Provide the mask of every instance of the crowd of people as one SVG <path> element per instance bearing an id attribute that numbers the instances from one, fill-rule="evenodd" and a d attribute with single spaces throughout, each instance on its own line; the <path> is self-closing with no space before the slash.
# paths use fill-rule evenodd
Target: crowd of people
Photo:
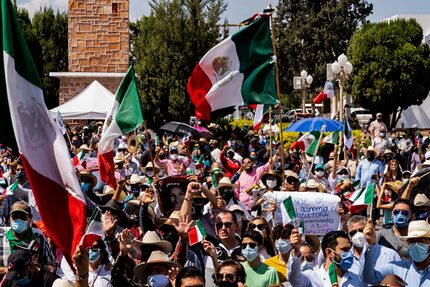
<path id="1" fill-rule="evenodd" d="M 181 135 L 137 129 L 134 144 L 126 136 L 116 139 L 114 164 L 117 188 L 113 189 L 101 181 L 97 165 L 97 144 L 101 138 L 102 126 L 100 122 L 69 130 L 70 155 L 86 199 L 86 215 L 88 219 L 100 212 L 103 236 L 88 248 L 78 246 L 73 256 L 73 268 L 69 266 L 43 226 L 22 162 L 13 150 L 0 145 L 0 270 L 1 286 L 153 286 L 161 287 L 246 286 L 250 287 L 295 286 L 430 286 L 430 226 L 428 222 L 430 207 L 428 189 L 430 174 L 430 139 L 423 137 L 417 129 L 390 132 L 382 121 L 382 115 L 378 113 L 376 118 L 363 132 L 351 151 L 328 144 L 321 145 L 315 157 L 308 157 L 303 150 L 285 150 L 279 140 L 279 130 L 272 121 L 257 131 L 247 128 L 226 130 L 215 124 L 208 125 L 212 137 L 190 138 L 187 134 Z M 331 194 L 340 197 L 339 214 L 341 223 L 338 229 L 322 234 L 304 234 L 297 222 L 279 222 L 274 215 L 279 207 L 273 199 L 273 194 L 293 191 Z M 372 205 L 361 209 L 354 208 L 351 193 L 371 185 L 375 186 Z M 194 239 L 196 229 L 204 238 Z M 78 161 L 72 159 L 83 152 Z"/>

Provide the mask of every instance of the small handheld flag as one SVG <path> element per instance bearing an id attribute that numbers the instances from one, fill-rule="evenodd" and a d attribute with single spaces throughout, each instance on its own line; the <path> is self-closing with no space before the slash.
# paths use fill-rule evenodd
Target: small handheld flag
<path id="1" fill-rule="evenodd" d="M 293 221 L 296 217 L 296 216 L 293 203 L 292 198 L 293 197 L 289 196 L 283 201 L 282 206 L 282 219 L 284 224 L 287 224 Z"/>
<path id="2" fill-rule="evenodd" d="M 205 239 L 205 238 L 207 235 L 204 229 L 204 228 L 199 220 L 198 219 L 195 223 L 195 224 L 196 225 L 189 229 L 188 234 L 190 246 L 191 246 L 200 242 Z"/>
<path id="3" fill-rule="evenodd" d="M 330 281 L 332 287 L 336 286 L 337 287 L 338 285 L 336 270 L 335 264 L 336 263 L 332 262 L 329 267 L 328 273 Z"/>

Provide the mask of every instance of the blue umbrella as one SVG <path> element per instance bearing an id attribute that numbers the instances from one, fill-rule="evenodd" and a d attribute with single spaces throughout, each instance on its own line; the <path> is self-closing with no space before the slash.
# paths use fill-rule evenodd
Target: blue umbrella
<path id="1" fill-rule="evenodd" d="M 294 123 L 284 130 L 284 131 L 291 132 L 303 132 L 316 131 L 320 131 L 323 125 L 327 126 L 326 127 L 325 130 L 326 132 L 343 131 L 344 129 L 343 124 L 340 122 L 336 120 L 331 119 L 322 117 L 316 117 L 312 118 L 306 118 L 298 121 Z"/>

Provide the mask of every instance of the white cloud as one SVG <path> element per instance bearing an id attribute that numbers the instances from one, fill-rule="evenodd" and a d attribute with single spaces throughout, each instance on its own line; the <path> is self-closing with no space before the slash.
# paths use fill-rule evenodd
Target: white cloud
<path id="1" fill-rule="evenodd" d="M 54 11 L 58 10 L 62 11 L 66 11 L 67 9 L 68 4 L 68 0 L 17 0 L 17 5 L 22 8 L 25 8 L 29 13 L 31 18 L 40 8 L 47 7 L 51 7 Z"/>

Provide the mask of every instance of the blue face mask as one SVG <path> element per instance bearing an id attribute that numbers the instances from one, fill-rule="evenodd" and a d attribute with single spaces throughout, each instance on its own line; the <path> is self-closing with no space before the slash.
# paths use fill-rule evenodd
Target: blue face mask
<path id="1" fill-rule="evenodd" d="M 162 274 L 158 274 L 154 275 L 148 276 L 148 286 L 153 287 L 164 287 L 168 285 L 169 284 L 169 280 L 167 276 Z"/>
<path id="2" fill-rule="evenodd" d="M 31 283 L 31 279 L 30 281 L 29 277 L 25 276 L 25 277 L 17 281 L 19 282 L 16 282 L 19 284 L 16 286 L 25 286 L 30 284 Z"/>
<path id="3" fill-rule="evenodd" d="M 134 196 L 132 195 L 134 194 L 129 194 L 124 198 L 123 202 L 127 202 L 131 200 L 131 198 L 132 200 Z"/>
<path id="4" fill-rule="evenodd" d="M 301 270 L 302 272 L 308 270 L 313 270 L 314 266 L 312 262 L 304 261 L 303 261 L 301 265 Z"/>
<path id="5" fill-rule="evenodd" d="M 250 156 L 250 158 L 253 162 L 254 161 L 258 158 L 255 156 Z"/>
<path id="6" fill-rule="evenodd" d="M 82 182 L 81 185 L 82 189 L 84 192 L 88 192 L 90 185 L 90 183 L 86 182 Z"/>
<path id="7" fill-rule="evenodd" d="M 427 245 L 423 243 L 413 243 L 408 245 L 408 253 L 412 260 L 419 263 L 422 262 L 427 259 L 428 255 L 429 255 L 428 250 L 428 245 Z"/>
<path id="8" fill-rule="evenodd" d="M 350 269 L 352 266 L 354 258 L 352 251 L 348 251 L 348 252 L 343 253 L 339 256 L 341 256 L 341 261 L 339 262 L 337 262 L 334 260 L 335 263 L 339 265 L 342 269 L 346 271 Z"/>
<path id="9" fill-rule="evenodd" d="M 408 225 L 408 217 L 402 214 L 402 213 L 398 213 L 400 214 L 394 215 L 394 225 L 399 228 L 406 228 Z"/>
<path id="10" fill-rule="evenodd" d="M 242 254 L 246 259 L 249 262 L 251 262 L 255 260 L 258 256 L 258 247 L 252 248 L 248 245 L 245 249 L 242 249 Z"/>
<path id="11" fill-rule="evenodd" d="M 96 262 L 100 257 L 101 255 L 100 250 L 94 251 L 90 249 L 89 252 L 89 262 L 92 263 Z"/>
<path id="12" fill-rule="evenodd" d="M 285 239 L 278 239 L 277 241 L 276 239 L 275 245 L 276 249 L 282 254 L 285 254 L 289 252 L 292 248 L 292 247 L 289 240 Z"/>
<path id="13" fill-rule="evenodd" d="M 28 228 L 28 223 L 30 222 L 19 219 L 14 219 L 16 220 L 12 220 L 11 225 L 12 230 L 19 234 L 24 233 Z"/>

